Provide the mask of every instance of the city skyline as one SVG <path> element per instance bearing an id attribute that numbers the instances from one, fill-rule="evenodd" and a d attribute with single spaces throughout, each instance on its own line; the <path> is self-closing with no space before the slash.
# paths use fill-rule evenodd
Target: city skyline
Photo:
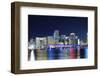
<path id="1" fill-rule="evenodd" d="M 87 37 L 86 34 L 87 36 L 87 23 L 88 25 L 87 18 L 85 17 L 69 17 L 55 16 L 47 16 L 33 15 L 29 15 L 28 18 L 28 26 L 29 24 L 28 31 L 29 29 L 28 35 L 28 39 L 38 37 L 50 36 L 53 35 L 54 30 L 59 30 L 60 32 L 60 34 L 67 35 L 69 35 L 69 33 L 73 33 L 72 32 L 76 34 L 78 36 L 79 36 L 80 39 L 83 39 Z"/>
<path id="2" fill-rule="evenodd" d="M 31 51 L 34 51 L 35 59 L 36 60 L 45 60 L 60 59 L 67 59 L 82 58 L 86 58 L 87 56 L 88 43 L 86 42 L 81 42 L 77 35 L 74 33 L 70 33 L 70 34 L 69 36 L 63 35 L 59 35 L 59 30 L 54 30 L 54 32 L 52 36 L 36 37 L 35 39 L 31 38 L 28 44 L 28 60 L 30 60 Z"/>
<path id="3" fill-rule="evenodd" d="M 59 47 L 63 47 L 61 46 L 66 47 L 70 47 L 74 46 L 74 47 L 86 45 L 87 46 L 88 45 L 87 38 L 83 40 L 79 40 L 81 39 L 74 33 L 70 33 L 69 36 L 63 35 L 59 35 L 59 30 L 55 30 L 52 36 L 48 36 L 40 37 L 32 38 L 29 40 L 29 44 L 33 45 L 35 48 L 35 49 L 38 48 L 36 49 L 45 48 L 49 46 L 53 46 L 56 47 L 54 46 Z"/>

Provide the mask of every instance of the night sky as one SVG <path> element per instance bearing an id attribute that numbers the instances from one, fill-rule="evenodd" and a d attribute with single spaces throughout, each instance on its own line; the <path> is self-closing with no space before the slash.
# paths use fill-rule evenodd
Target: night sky
<path id="1" fill-rule="evenodd" d="M 81 39 L 82 39 L 86 38 L 88 30 L 87 31 L 88 27 L 88 18 L 86 17 L 72 17 L 68 16 L 70 17 L 66 16 L 67 17 L 61 16 L 50 16 L 36 15 L 28 15 L 28 41 L 30 38 L 41 37 L 48 36 L 52 36 L 54 32 L 54 30 L 59 30 L 60 34 L 67 35 L 68 37 L 70 33 L 74 33 Z"/>

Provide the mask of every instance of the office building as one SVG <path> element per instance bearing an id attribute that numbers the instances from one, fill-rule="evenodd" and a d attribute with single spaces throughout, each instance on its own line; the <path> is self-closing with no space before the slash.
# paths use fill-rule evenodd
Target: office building
<path id="1" fill-rule="evenodd" d="M 55 30 L 53 35 L 54 39 L 54 40 L 56 44 L 59 43 L 60 37 L 59 30 Z"/>
<path id="2" fill-rule="evenodd" d="M 47 43 L 47 38 L 45 37 L 36 37 L 36 49 L 42 49 L 46 47 Z"/>
<path id="3" fill-rule="evenodd" d="M 55 44 L 53 36 L 47 36 L 47 44 Z"/>
<path id="4" fill-rule="evenodd" d="M 66 35 L 61 35 L 60 39 L 61 43 L 62 41 L 64 45 L 66 41 Z"/>
<path id="5" fill-rule="evenodd" d="M 69 40 L 69 44 L 71 45 L 75 45 L 76 43 L 76 37 L 75 33 L 70 33 Z"/>

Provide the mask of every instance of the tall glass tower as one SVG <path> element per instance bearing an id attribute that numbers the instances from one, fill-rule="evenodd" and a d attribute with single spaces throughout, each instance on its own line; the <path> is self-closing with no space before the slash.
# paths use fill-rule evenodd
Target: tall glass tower
<path id="1" fill-rule="evenodd" d="M 69 40 L 69 44 L 73 45 L 76 44 L 76 37 L 75 33 L 70 33 Z"/>
<path id="2" fill-rule="evenodd" d="M 58 43 L 60 38 L 59 31 L 60 30 L 55 30 L 53 35 L 54 37 L 55 44 L 56 43 Z"/>

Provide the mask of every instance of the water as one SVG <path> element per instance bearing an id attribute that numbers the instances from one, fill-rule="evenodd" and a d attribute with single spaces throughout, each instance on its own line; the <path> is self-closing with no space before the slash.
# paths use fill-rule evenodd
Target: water
<path id="1" fill-rule="evenodd" d="M 54 47 L 49 47 L 42 49 L 35 49 L 34 52 L 35 60 L 54 60 L 67 59 L 79 59 L 88 58 L 88 46 L 71 46 L 67 45 L 69 46 L 64 47 L 66 46 L 62 46 L 60 47 L 61 46 L 57 47 L 58 46 Z"/>

